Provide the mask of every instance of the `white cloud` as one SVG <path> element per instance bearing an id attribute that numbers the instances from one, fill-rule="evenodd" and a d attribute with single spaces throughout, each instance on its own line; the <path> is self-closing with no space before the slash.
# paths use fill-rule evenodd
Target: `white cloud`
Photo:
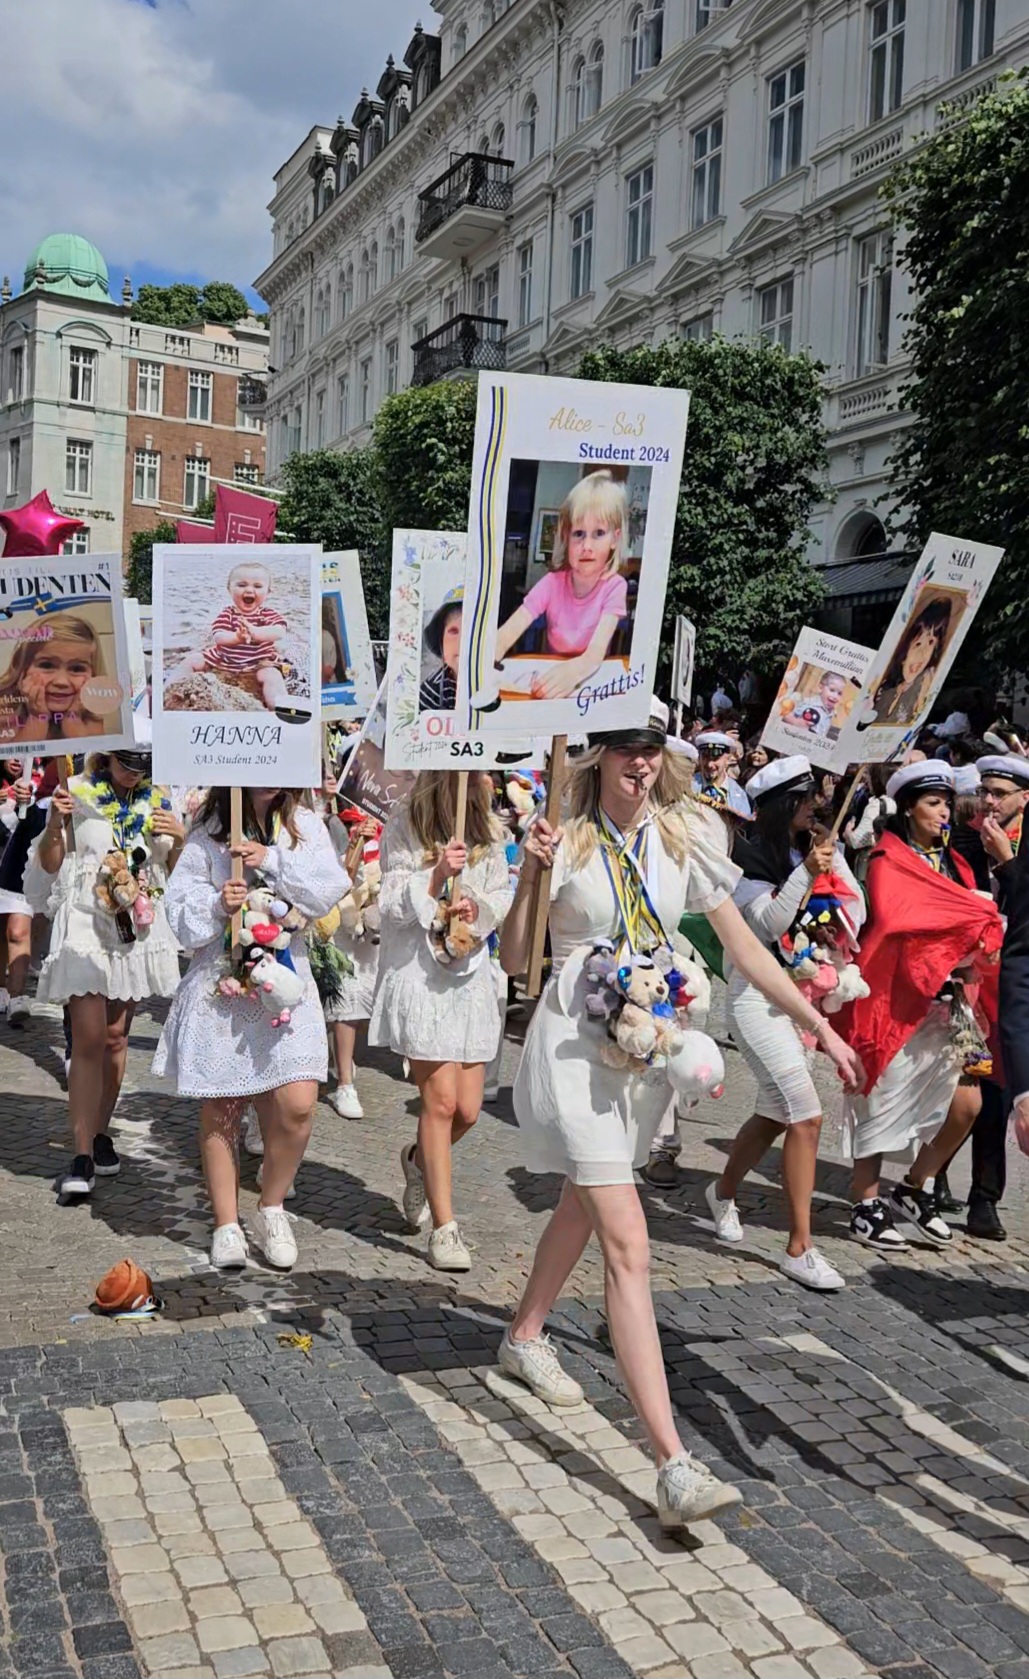
<path id="1" fill-rule="evenodd" d="M 77 231 L 96 243 L 110 262 L 113 287 L 138 265 L 250 283 L 271 258 L 270 222 L 266 212 L 274 172 L 312 126 L 351 112 L 365 83 L 373 88 L 391 51 L 399 62 L 419 15 L 430 29 L 435 20 L 428 0 L 390 0 L 379 8 L 357 0 L 162 0 L 155 6 L 128 0 L 11 0 L 3 8 L 3 106 L 8 160 L 0 178 L 1 267 L 17 284 L 30 250 L 49 232 Z"/>

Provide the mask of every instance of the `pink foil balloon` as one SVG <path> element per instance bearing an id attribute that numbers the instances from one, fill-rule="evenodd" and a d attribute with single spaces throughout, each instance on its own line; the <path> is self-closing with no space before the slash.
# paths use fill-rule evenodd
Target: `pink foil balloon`
<path id="1" fill-rule="evenodd" d="M 0 527 L 5 533 L 5 542 L 0 559 L 54 555 L 60 552 L 63 543 L 76 532 L 85 528 L 85 521 L 65 516 L 54 509 L 48 493 L 44 489 L 23 507 L 0 513 Z"/>

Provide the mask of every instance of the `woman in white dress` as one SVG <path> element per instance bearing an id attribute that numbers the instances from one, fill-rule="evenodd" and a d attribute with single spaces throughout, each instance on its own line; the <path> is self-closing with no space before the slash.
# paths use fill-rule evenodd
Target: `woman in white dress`
<path id="1" fill-rule="evenodd" d="M 39 1001 L 67 1005 L 72 1037 L 67 1095 L 76 1152 L 70 1168 L 57 1176 L 55 1188 L 61 1201 L 92 1194 L 96 1176 L 117 1176 L 121 1163 L 107 1132 L 125 1071 L 130 1026 L 136 1004 L 150 997 L 172 997 L 179 982 L 178 951 L 166 917 L 164 894 L 183 841 L 183 826 L 168 794 L 151 784 L 149 752 L 122 751 L 91 756 L 85 773 L 52 793 L 45 827 L 30 855 L 23 888 L 30 905 L 53 921 L 50 950 L 36 990 Z M 98 879 L 105 856 L 114 849 L 136 859 L 133 866 L 149 884 L 146 925 L 131 909 L 116 917 L 98 894 Z"/>
<path id="2" fill-rule="evenodd" d="M 306 987 L 287 1025 L 272 1026 L 270 1016 L 254 1000 L 218 994 L 232 915 L 241 907 L 257 877 L 307 919 L 322 917 L 350 887 L 320 818 L 299 804 L 299 793 L 278 788 L 243 791 L 244 841 L 237 849 L 230 846 L 230 791 L 211 789 L 191 829 L 165 903 L 170 926 L 185 948 L 193 952 L 190 967 L 178 990 L 154 1058 L 153 1072 L 174 1079 L 179 1094 L 200 1100 L 200 1147 L 214 1219 L 210 1262 L 218 1269 L 240 1268 L 246 1263 L 247 1242 L 239 1222 L 237 1138 L 242 1111 L 254 1101 L 265 1144 L 260 1203 L 251 1227 L 252 1240 L 272 1266 L 288 1270 L 297 1258 L 296 1242 L 283 1204 L 307 1146 L 319 1084 L 327 1078 L 327 1042 L 320 1002 L 310 971 L 303 931 L 295 931 L 288 950 L 293 966 Z M 241 857 L 247 879 L 231 880 L 233 856 Z"/>
<path id="3" fill-rule="evenodd" d="M 736 967 L 726 971 L 730 1028 L 737 1047 L 758 1082 L 754 1111 L 734 1139 L 722 1176 L 708 1186 L 705 1194 L 719 1240 L 730 1244 L 744 1240 L 735 1198 L 739 1186 L 781 1136 L 782 1172 L 790 1232 L 780 1270 L 792 1280 L 819 1292 L 842 1289 L 844 1279 L 812 1243 L 811 1210 L 822 1121 L 822 1104 L 811 1075 L 807 1053 L 790 1018 Z M 771 951 L 778 951 L 780 939 L 789 932 L 820 875 L 836 875 L 849 928 L 856 934 L 865 918 L 864 897 L 839 848 L 821 831 L 815 832 L 815 780 L 809 760 L 800 754 L 777 759 L 756 772 L 747 787 L 755 809 L 754 827 L 738 841 L 732 856 L 743 873 L 733 896 L 748 926 Z"/>
<path id="4" fill-rule="evenodd" d="M 2 761 L 4 783 L 0 790 L 0 824 L 7 839 L 0 860 L 0 966 L 4 982 L 0 994 L 0 1016 L 5 1013 L 11 1026 L 22 1028 L 32 1012 L 25 990 L 31 959 L 33 911 L 24 894 L 23 879 L 32 842 L 43 830 L 51 789 L 56 783 L 56 765 L 53 759 L 47 766 L 48 777 L 45 786 L 42 772 L 25 777 L 23 759 Z"/>
<path id="5" fill-rule="evenodd" d="M 593 1233 L 603 1250 L 608 1323 L 624 1381 L 652 1444 L 658 1465 L 658 1509 L 663 1524 L 674 1527 L 736 1501 L 735 1490 L 721 1485 L 685 1451 L 673 1416 L 649 1285 L 649 1250 L 645 1217 L 633 1179 L 634 1165 L 641 1166 L 672 1095 L 664 1071 L 649 1068 L 642 1076 L 613 1069 L 603 1060 L 606 1028 L 588 1018 L 584 1004 L 589 982 L 582 966 L 595 940 L 623 941 L 628 931 L 614 886 L 617 880 L 623 902 L 647 903 L 667 944 L 685 909 L 706 914 L 733 963 L 799 1023 L 814 1031 L 849 1080 L 856 1076 L 856 1060 L 745 925 L 731 898 L 739 873 L 728 860 L 717 816 L 688 797 L 692 765 L 665 747 L 665 721 L 657 716 L 649 727 L 591 738 L 591 748 L 572 772 L 568 800 L 571 819 L 563 834 L 540 819 L 527 834 L 522 875 L 501 941 L 503 966 L 511 974 L 524 971 L 531 930 L 534 887 L 542 868 L 553 869 L 550 923 L 554 972 L 535 1012 L 515 1086 L 515 1108 L 530 1171 L 562 1174 L 566 1180 L 561 1199 L 538 1247 L 530 1281 L 500 1351 L 500 1366 L 550 1404 L 575 1405 L 583 1391 L 562 1369 L 544 1332 L 546 1318 Z"/>
<path id="6" fill-rule="evenodd" d="M 364 1114 L 355 1083 L 354 1060 L 358 1034 L 365 1029 L 371 1016 L 379 962 L 379 943 L 367 932 L 359 938 L 345 922 L 335 931 L 333 943 L 352 963 L 353 973 L 340 979 L 338 996 L 324 1004 L 324 1017 L 332 1031 L 338 1087 L 328 1098 L 329 1103 L 342 1118 L 361 1120 Z M 327 825 L 332 843 L 355 889 L 363 887 L 366 849 L 379 836 L 379 824 L 372 818 L 366 817 L 348 827 L 338 815 L 331 815 Z"/>
<path id="7" fill-rule="evenodd" d="M 469 771 L 465 844 L 454 839 L 458 772 L 421 772 L 409 797 L 393 810 L 382 838 L 381 937 L 379 972 L 369 1033 L 370 1043 L 390 1048 L 409 1061 L 421 1099 L 417 1141 L 402 1150 L 405 1216 L 414 1230 L 432 1217 L 427 1259 L 438 1270 L 467 1271 L 472 1263 L 453 1214 L 451 1149 L 477 1121 L 483 1100 L 484 1070 L 496 1054 L 501 1030 L 496 979 L 491 969 L 489 938 L 502 923 L 512 901 L 504 833 L 492 810 L 491 777 Z M 431 928 L 442 896 L 450 897 L 450 913 L 480 940 L 470 954 L 447 964 L 437 961 Z"/>

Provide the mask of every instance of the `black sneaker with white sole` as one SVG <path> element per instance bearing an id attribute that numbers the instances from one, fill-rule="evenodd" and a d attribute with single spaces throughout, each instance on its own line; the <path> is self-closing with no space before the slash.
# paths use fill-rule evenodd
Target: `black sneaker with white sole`
<path id="1" fill-rule="evenodd" d="M 110 1136 L 102 1133 L 95 1136 L 93 1142 L 93 1162 L 96 1175 L 100 1177 L 112 1177 L 119 1174 L 121 1163 Z"/>
<path id="2" fill-rule="evenodd" d="M 85 1197 L 92 1193 L 95 1181 L 94 1160 L 88 1155 L 78 1155 L 73 1160 L 70 1167 L 59 1173 L 55 1179 L 53 1186 L 60 1200 Z"/>
<path id="3" fill-rule="evenodd" d="M 938 1211 L 935 1194 L 903 1182 L 891 1191 L 891 1206 L 894 1213 L 910 1225 L 925 1240 L 940 1247 L 950 1245 L 954 1239 L 952 1231 Z"/>
<path id="4" fill-rule="evenodd" d="M 902 1235 L 896 1230 L 889 1207 L 883 1199 L 878 1197 L 870 1201 L 858 1203 L 853 1206 L 850 1221 L 850 1232 L 853 1238 L 867 1246 L 887 1252 L 906 1251 L 908 1246 Z"/>

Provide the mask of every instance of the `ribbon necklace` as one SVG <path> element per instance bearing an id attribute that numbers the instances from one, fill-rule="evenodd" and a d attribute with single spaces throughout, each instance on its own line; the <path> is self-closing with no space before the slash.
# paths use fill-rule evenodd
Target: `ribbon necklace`
<path id="1" fill-rule="evenodd" d="M 131 851 L 135 841 L 151 830 L 153 814 L 159 810 L 172 811 L 171 801 L 147 780 L 141 780 L 126 799 L 122 799 L 110 781 L 86 775 L 74 790 L 81 801 L 110 824 L 117 849 L 127 853 Z"/>
<path id="2" fill-rule="evenodd" d="M 652 819 L 648 816 L 632 836 L 624 836 L 598 805 L 593 816 L 598 832 L 598 847 L 612 890 L 624 940 L 631 952 L 647 951 L 670 942 L 654 905 L 648 885 L 648 838 Z"/>

